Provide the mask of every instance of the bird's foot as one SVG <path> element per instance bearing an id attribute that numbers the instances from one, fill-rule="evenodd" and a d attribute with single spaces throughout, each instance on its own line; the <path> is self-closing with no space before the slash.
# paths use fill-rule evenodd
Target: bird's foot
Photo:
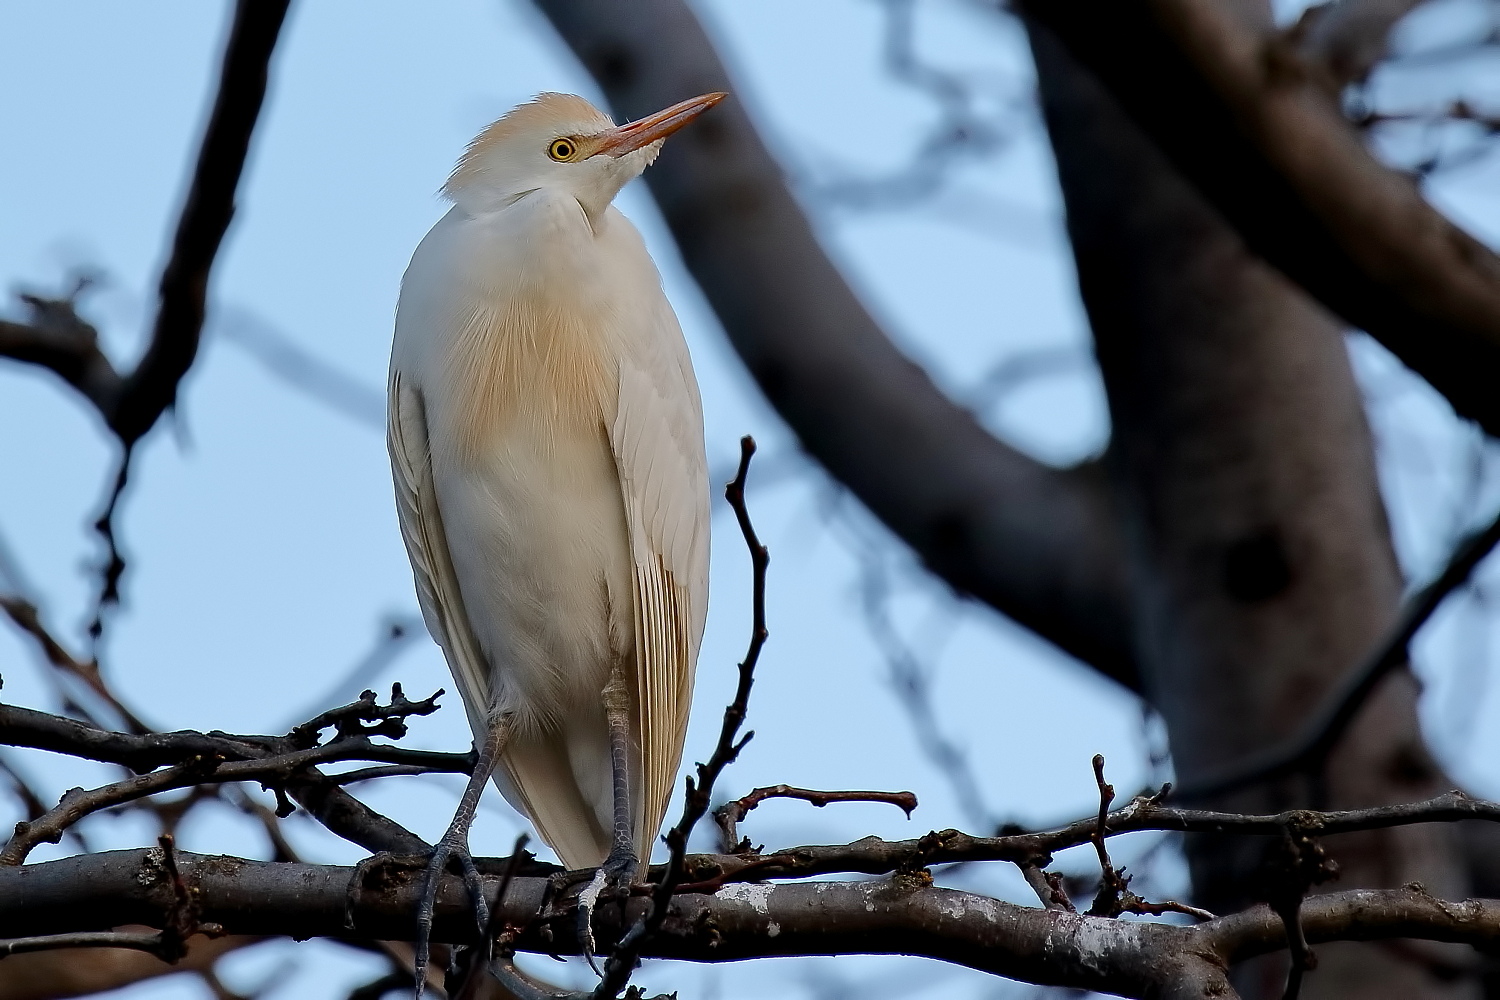
<path id="1" fill-rule="evenodd" d="M 599 867 L 590 881 L 579 894 L 577 906 L 578 932 L 586 960 L 595 974 L 603 978 L 603 974 L 596 962 L 595 955 L 596 946 L 592 931 L 592 920 L 594 911 L 601 896 L 608 898 L 621 894 L 622 888 L 627 896 L 640 863 L 633 851 L 626 849 L 616 849 Z"/>
<path id="2" fill-rule="evenodd" d="M 442 875 L 452 859 L 459 862 L 464 882 L 472 902 L 479 932 L 483 937 L 489 926 L 489 908 L 484 896 L 481 878 L 467 844 L 467 830 L 456 821 L 436 844 L 426 865 L 417 916 L 418 932 L 414 965 L 416 999 L 420 1000 L 423 995 L 431 949 L 431 933 L 434 920 L 436 898 Z"/>

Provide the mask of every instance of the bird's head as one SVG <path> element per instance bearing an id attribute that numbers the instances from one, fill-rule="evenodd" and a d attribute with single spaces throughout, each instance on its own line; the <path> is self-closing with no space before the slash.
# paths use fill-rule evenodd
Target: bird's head
<path id="1" fill-rule="evenodd" d="M 592 221 L 598 218 L 621 188 L 653 162 L 666 138 L 725 97 L 725 93 L 709 93 L 677 104 L 642 119 L 618 126 L 581 96 L 545 92 L 533 100 L 519 106 L 485 129 L 469 146 L 445 186 L 444 193 L 465 209 L 476 212 L 496 209 L 535 189 L 554 188 L 564 190 L 576 197 Z"/>

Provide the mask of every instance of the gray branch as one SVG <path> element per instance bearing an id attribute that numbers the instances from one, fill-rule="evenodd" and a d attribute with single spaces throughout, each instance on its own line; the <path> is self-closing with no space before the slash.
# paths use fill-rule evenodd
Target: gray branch
<path id="1" fill-rule="evenodd" d="M 652 956 L 710 962 L 815 954 L 900 954 L 926 956 L 1026 982 L 1105 991 L 1125 996 L 1234 997 L 1224 975 L 1229 964 L 1285 947 L 1285 929 L 1280 917 L 1264 905 L 1191 927 L 1097 917 L 1016 905 L 936 886 L 919 873 L 875 881 L 726 886 L 715 893 L 677 896 L 662 930 L 646 951 Z M 350 895 L 352 868 L 254 861 L 179 853 L 176 861 L 204 919 L 233 933 L 399 940 L 412 936 L 421 870 L 398 870 Z M 0 871 L 0 934 L 42 935 L 100 930 L 128 923 L 161 924 L 175 901 L 158 852 L 136 850 L 90 855 Z M 1356 890 L 1308 898 L 1301 911 L 1308 941 L 1371 940 L 1402 937 L 1492 946 L 1500 936 L 1500 901 L 1443 902 L 1412 885 L 1402 890 Z M 513 879 L 499 911 L 505 923 L 522 929 L 514 942 L 520 950 L 562 954 L 578 950 L 571 912 L 542 911 L 551 882 L 543 877 Z M 466 943 L 477 933 L 462 880 L 449 875 L 439 889 L 434 939 Z M 595 936 L 610 943 L 643 913 L 647 900 L 637 897 L 626 908 L 602 907 L 596 913 Z M 500 879 L 490 877 L 484 883 L 494 897 Z"/>

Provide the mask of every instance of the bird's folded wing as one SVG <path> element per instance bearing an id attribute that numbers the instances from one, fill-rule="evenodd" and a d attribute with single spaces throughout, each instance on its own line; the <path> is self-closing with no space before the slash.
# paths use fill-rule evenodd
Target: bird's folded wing
<path id="1" fill-rule="evenodd" d="M 610 436 L 620 478 L 634 565 L 635 626 L 644 776 L 644 838 L 654 838 L 672 793 L 686 731 L 693 687 L 693 671 L 706 615 L 709 539 L 706 460 L 703 453 L 701 405 L 680 334 L 666 341 L 660 354 L 622 358 L 620 365 L 618 407 Z M 650 851 L 648 839 L 639 848 Z"/>
<path id="2" fill-rule="evenodd" d="M 399 524 L 414 573 L 419 604 L 429 632 L 444 651 L 477 739 L 485 732 L 489 722 L 483 715 L 490 702 L 487 663 L 470 627 L 448 549 L 434 487 L 423 401 L 415 388 L 405 383 L 399 371 L 392 371 L 388 388 L 387 442 L 393 469 Z"/>

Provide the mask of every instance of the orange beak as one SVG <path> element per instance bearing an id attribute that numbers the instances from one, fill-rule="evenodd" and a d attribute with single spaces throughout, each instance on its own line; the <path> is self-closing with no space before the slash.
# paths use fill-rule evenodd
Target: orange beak
<path id="1" fill-rule="evenodd" d="M 686 100 L 646 117 L 609 130 L 596 137 L 599 144 L 593 155 L 603 154 L 619 157 L 673 134 L 726 97 L 727 93 L 713 92 Z"/>

